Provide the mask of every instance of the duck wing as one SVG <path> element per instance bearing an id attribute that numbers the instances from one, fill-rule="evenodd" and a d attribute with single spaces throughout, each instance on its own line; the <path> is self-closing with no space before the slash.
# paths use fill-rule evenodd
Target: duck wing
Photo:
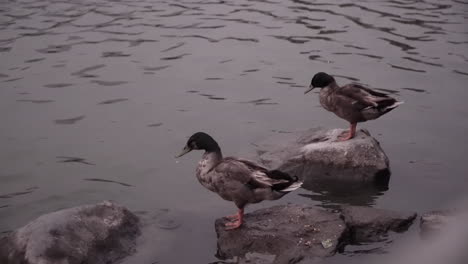
<path id="1" fill-rule="evenodd" d="M 263 188 L 282 189 L 283 185 L 287 187 L 295 180 L 287 174 L 275 170 L 271 171 L 260 165 L 252 161 L 248 160 L 231 157 L 227 157 L 214 168 L 215 172 L 224 176 L 228 181 L 236 181 L 249 186 L 253 189 L 258 188 Z"/>
<path id="2" fill-rule="evenodd" d="M 349 84 L 342 87 L 336 91 L 338 100 L 346 100 L 352 104 L 354 109 L 360 110 L 373 107 L 378 108 L 385 108 L 394 104 L 398 101 L 384 93 L 378 92 L 371 89 L 358 84 L 354 84 Z"/>

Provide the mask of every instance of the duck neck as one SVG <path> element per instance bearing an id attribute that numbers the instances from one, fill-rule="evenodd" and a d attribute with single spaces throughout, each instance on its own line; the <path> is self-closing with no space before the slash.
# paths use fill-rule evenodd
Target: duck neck
<path id="1" fill-rule="evenodd" d="M 203 154 L 202 159 L 199 164 L 201 168 L 201 174 L 204 174 L 208 172 L 220 162 L 223 158 L 221 150 L 219 148 L 212 150 L 208 150 Z"/>
<path id="2" fill-rule="evenodd" d="M 334 81 L 331 83 L 327 86 L 325 86 L 329 89 L 327 90 L 335 90 L 339 88 L 338 84 Z"/>

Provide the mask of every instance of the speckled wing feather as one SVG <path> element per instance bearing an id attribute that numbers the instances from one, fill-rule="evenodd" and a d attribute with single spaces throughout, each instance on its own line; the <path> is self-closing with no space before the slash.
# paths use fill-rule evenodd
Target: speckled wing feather
<path id="1" fill-rule="evenodd" d="M 237 181 L 242 183 L 247 184 L 254 188 L 269 188 L 276 184 L 284 183 L 289 181 L 282 179 L 273 179 L 269 177 L 267 169 L 253 162 L 248 160 L 231 157 L 226 157 L 221 163 L 216 166 L 215 171 L 217 173 L 223 174 L 226 180 Z"/>
<path id="2" fill-rule="evenodd" d="M 336 99 L 341 101 L 342 105 L 346 99 L 348 104 L 352 104 L 353 108 L 359 110 L 363 109 L 367 107 L 384 107 L 393 104 L 396 100 L 383 93 L 377 92 L 371 89 L 365 87 L 358 84 L 349 84 L 342 87 L 336 91 Z"/>

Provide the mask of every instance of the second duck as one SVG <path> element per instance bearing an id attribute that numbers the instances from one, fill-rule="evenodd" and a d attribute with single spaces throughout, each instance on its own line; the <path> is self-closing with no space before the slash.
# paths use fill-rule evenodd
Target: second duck
<path id="1" fill-rule="evenodd" d="M 389 112 L 402 103 L 384 93 L 377 92 L 373 90 L 354 83 L 339 87 L 334 78 L 326 73 L 318 72 L 312 79 L 309 88 L 305 93 L 307 93 L 318 87 L 321 88 L 319 97 L 321 105 L 327 110 L 333 112 L 339 117 L 346 120 L 350 123 L 350 130 L 338 139 L 342 141 L 349 140 L 355 136 L 357 123 L 375 119 Z"/>

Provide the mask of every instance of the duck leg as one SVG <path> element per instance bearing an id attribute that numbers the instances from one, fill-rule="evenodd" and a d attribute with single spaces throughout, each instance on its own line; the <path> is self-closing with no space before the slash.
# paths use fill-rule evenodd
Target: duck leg
<path id="1" fill-rule="evenodd" d="M 350 130 L 344 133 L 338 137 L 338 141 L 346 141 L 353 138 L 354 137 L 356 133 L 356 129 L 357 123 L 350 123 Z"/>
<path id="2" fill-rule="evenodd" d="M 230 215 L 223 217 L 231 221 L 234 221 L 239 219 L 239 214 L 237 213 L 233 215 Z"/>
<path id="3" fill-rule="evenodd" d="M 225 224 L 226 230 L 231 230 L 239 228 L 242 225 L 243 221 L 244 212 L 243 208 L 238 210 L 237 217 L 233 222 L 230 222 Z"/>

